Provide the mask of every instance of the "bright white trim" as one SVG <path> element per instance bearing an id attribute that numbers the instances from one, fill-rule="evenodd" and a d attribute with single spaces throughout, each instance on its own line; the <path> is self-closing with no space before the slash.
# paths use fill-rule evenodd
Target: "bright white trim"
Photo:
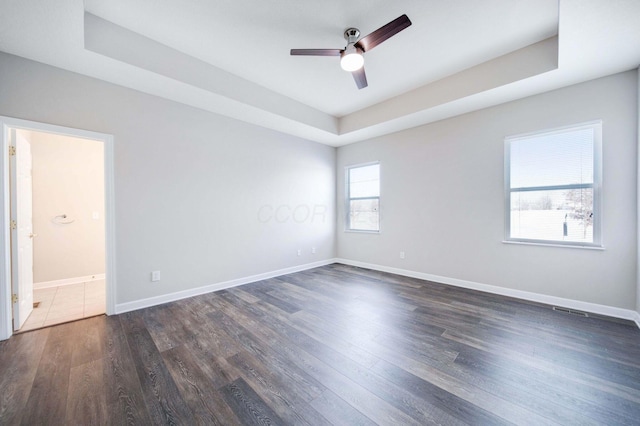
<path id="1" fill-rule="evenodd" d="M 463 280 L 391 267 L 338 258 L 335 263 L 337 263 L 401 275 L 474 290 L 516 298 L 545 304 L 549 305 L 569 308 L 601 315 L 635 321 L 640 329 L 640 314 L 633 310 L 614 307 L 587 302 L 541 294 Z"/>
<path id="2" fill-rule="evenodd" d="M 505 140 L 514 141 L 530 138 L 536 136 L 547 136 L 556 134 L 563 133 L 570 130 L 577 130 L 590 128 L 593 126 L 602 125 L 603 121 L 599 119 L 598 120 L 594 120 L 578 123 L 537 131 L 528 132 L 509 136 L 506 137 Z"/>
<path id="3" fill-rule="evenodd" d="M 9 145 L 9 133 L 10 129 L 5 125 L 0 125 L 0 163 L 2 166 L 0 176 L 0 242 L 2 255 L 0 257 L 0 298 L 4 303 L 0 302 L 0 340 L 6 340 L 13 334 L 12 319 L 11 292 L 11 251 L 9 226 L 10 216 L 10 207 L 9 166 L 9 157 L 8 153 Z"/>
<path id="4" fill-rule="evenodd" d="M 103 273 L 101 274 L 96 274 L 88 276 L 76 277 L 50 281 L 34 283 L 32 288 L 37 289 L 52 288 L 61 286 L 77 284 L 94 281 L 103 280 L 105 279 L 105 274 Z"/>
<path id="5" fill-rule="evenodd" d="M 192 289 L 157 296 L 124 303 L 116 305 L 116 313 L 119 314 L 162 304 L 217 291 L 280 276 L 293 273 L 307 270 L 336 263 L 336 259 L 326 259 L 328 260 L 319 261 L 287 268 L 223 282 L 208 285 Z"/>
<path id="6" fill-rule="evenodd" d="M 523 134 L 507 136 L 504 141 L 504 230 L 505 240 L 511 242 L 534 243 L 553 246 L 568 246 L 574 248 L 583 248 L 592 247 L 603 248 L 602 227 L 602 188 L 603 180 L 602 175 L 602 120 L 591 121 Z M 560 190 L 583 185 L 549 185 L 533 187 L 511 188 L 511 148 L 513 142 L 524 141 L 536 137 L 557 135 L 591 128 L 594 134 L 593 141 L 593 183 L 589 185 L 593 192 L 593 241 L 589 243 L 582 243 L 566 241 L 547 240 L 532 238 L 519 238 L 511 237 L 511 195 L 515 192 L 529 191 Z"/>
<path id="7" fill-rule="evenodd" d="M 381 204 L 381 188 L 382 176 L 381 178 L 382 168 L 379 160 L 370 162 L 344 166 L 345 178 L 345 202 L 344 231 L 346 232 L 372 234 L 380 234 L 381 232 L 382 221 Z M 363 230 L 351 228 L 350 216 L 351 188 L 350 170 L 354 169 L 378 165 L 378 184 L 379 186 L 378 191 L 379 195 L 376 197 L 366 197 L 373 199 L 378 199 L 378 230 Z"/>
<path id="8" fill-rule="evenodd" d="M 602 246 L 579 245 L 559 244 L 553 243 L 533 242 L 529 241 L 509 240 L 503 240 L 502 243 L 507 244 L 524 245 L 539 246 L 548 247 L 571 248 L 592 250 L 603 251 L 607 249 Z"/>
<path id="9" fill-rule="evenodd" d="M 102 142 L 104 147 L 105 199 L 105 259 L 106 311 L 108 315 L 115 314 L 116 287 L 115 250 L 115 204 L 114 181 L 114 139 L 112 135 L 13 118 L 0 116 L 0 163 L 2 167 L 0 174 L 0 246 L 3 254 L 0 258 L 0 340 L 6 340 L 13 334 L 12 325 L 11 292 L 10 233 L 8 232 L 10 219 L 9 206 L 9 160 L 8 156 L 9 136 L 9 129 L 20 129 L 50 133 L 94 140 Z"/>
<path id="10" fill-rule="evenodd" d="M 634 312 L 634 314 L 635 314 L 633 319 L 638 327 L 639 329 L 640 327 L 640 313 L 638 312 Z"/>
<path id="11" fill-rule="evenodd" d="M 106 315 L 115 315 L 117 283 L 116 282 L 116 242 L 115 203 L 115 172 L 114 137 L 111 135 L 104 135 L 104 172 L 105 212 L 105 265 Z"/>

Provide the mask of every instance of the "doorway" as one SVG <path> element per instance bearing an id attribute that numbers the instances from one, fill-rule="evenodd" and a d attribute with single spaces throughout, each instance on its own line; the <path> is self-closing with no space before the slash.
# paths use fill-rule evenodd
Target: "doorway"
<path id="1" fill-rule="evenodd" d="M 16 150 L 11 163 L 31 163 L 31 196 L 27 187 L 12 191 L 12 206 L 17 197 L 17 206 L 21 206 L 21 197 L 32 200 L 30 241 L 33 246 L 32 272 L 20 264 L 30 261 L 23 250 L 11 250 L 24 258 L 21 263 L 12 255 L 13 267 L 33 277 L 33 309 L 25 322 L 21 317 L 17 322 L 14 308 L 14 332 L 27 331 L 106 313 L 105 283 L 104 180 L 104 164 L 103 143 L 95 140 L 43 132 L 16 130 Z M 19 314 L 24 317 L 24 303 L 20 303 Z M 23 283 L 13 279 L 13 294 L 17 293 L 16 282 Z M 18 228 L 15 232 L 20 239 L 21 232 Z M 30 153 L 31 159 L 24 158 Z M 19 171 L 18 166 L 12 176 Z M 26 218 L 16 223 L 26 222 Z M 28 295 L 29 291 L 20 291 Z M 13 217 L 20 217 L 14 212 Z"/>
<path id="2" fill-rule="evenodd" d="M 0 155 L 3 165 L 0 180 L 2 191 L 2 204 L 0 238 L 4 252 L 0 259 L 0 293 L 3 297 L 0 306 L 0 339 L 6 339 L 16 330 L 32 329 L 102 313 L 115 314 L 114 274 L 113 171 L 113 138 L 109 135 L 4 117 L 0 118 L 3 151 Z M 25 160 L 27 150 L 34 162 L 33 185 L 33 214 L 29 211 L 31 198 L 26 191 L 27 172 L 22 171 L 23 179 L 19 178 L 20 163 L 24 169 L 32 159 Z M 47 168 L 59 170 L 57 174 Z"/>

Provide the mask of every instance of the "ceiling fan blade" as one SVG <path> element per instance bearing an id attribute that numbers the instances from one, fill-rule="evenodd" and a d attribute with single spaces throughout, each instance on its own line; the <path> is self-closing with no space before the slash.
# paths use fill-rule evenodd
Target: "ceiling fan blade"
<path id="1" fill-rule="evenodd" d="M 367 80 L 365 72 L 364 67 L 361 67 L 361 68 L 357 70 L 352 72 L 355 81 L 358 88 L 358 89 L 362 89 L 368 86 Z"/>
<path id="2" fill-rule="evenodd" d="M 293 55 L 321 56 L 340 56 L 342 49 L 291 49 L 290 54 Z"/>
<path id="3" fill-rule="evenodd" d="M 411 25 L 412 24 L 407 15 L 402 15 L 366 36 L 356 42 L 355 46 L 362 48 L 365 52 L 370 50 Z"/>

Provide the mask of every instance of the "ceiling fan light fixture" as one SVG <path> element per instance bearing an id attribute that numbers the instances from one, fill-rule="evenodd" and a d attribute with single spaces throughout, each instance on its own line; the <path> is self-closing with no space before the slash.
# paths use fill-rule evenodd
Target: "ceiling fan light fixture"
<path id="1" fill-rule="evenodd" d="M 359 48 L 354 46 L 349 46 L 342 52 L 341 57 L 340 64 L 342 69 L 346 71 L 351 72 L 356 71 L 363 67 L 364 63 L 363 51 Z"/>
<path id="2" fill-rule="evenodd" d="M 341 56 L 340 60 L 341 68 L 351 73 L 359 90 L 368 86 L 367 80 L 364 68 L 364 61 L 363 54 L 374 48 L 403 30 L 412 25 L 406 14 L 401 16 L 386 24 L 364 37 L 360 38 L 360 31 L 356 28 L 347 28 L 344 33 L 344 37 L 347 42 L 345 49 L 291 49 L 290 54 L 295 56 L 299 55 L 312 56 Z"/>

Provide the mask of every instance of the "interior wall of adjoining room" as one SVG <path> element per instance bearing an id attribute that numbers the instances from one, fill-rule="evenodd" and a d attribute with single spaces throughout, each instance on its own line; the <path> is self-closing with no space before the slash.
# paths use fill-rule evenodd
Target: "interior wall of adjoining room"
<path id="1" fill-rule="evenodd" d="M 31 145 L 32 165 L 33 232 L 37 235 L 34 239 L 33 272 L 35 287 L 48 282 L 101 275 L 105 273 L 104 169 L 103 143 L 91 140 L 40 132 L 29 132 L 28 139 Z"/>
<path id="2" fill-rule="evenodd" d="M 338 226 L 337 235 L 338 258 L 469 282 L 495 286 L 626 309 L 635 309 L 637 257 L 637 160 L 638 80 L 635 70 L 549 92 L 386 136 L 338 148 L 337 161 Z M 504 140 L 506 136 L 554 128 L 591 120 L 603 120 L 603 190 L 602 229 L 604 250 L 505 244 L 504 177 Z M 378 160 L 381 168 L 381 232 L 377 234 L 344 233 L 344 166 Z M 398 255 L 402 251 L 406 254 L 404 260 Z"/>
<path id="3" fill-rule="evenodd" d="M 0 115 L 113 134 L 115 155 L 116 303 L 121 304 L 332 259 L 335 255 L 335 149 L 97 80 L 0 52 Z M 161 281 L 151 282 L 150 271 L 161 271 Z"/>

